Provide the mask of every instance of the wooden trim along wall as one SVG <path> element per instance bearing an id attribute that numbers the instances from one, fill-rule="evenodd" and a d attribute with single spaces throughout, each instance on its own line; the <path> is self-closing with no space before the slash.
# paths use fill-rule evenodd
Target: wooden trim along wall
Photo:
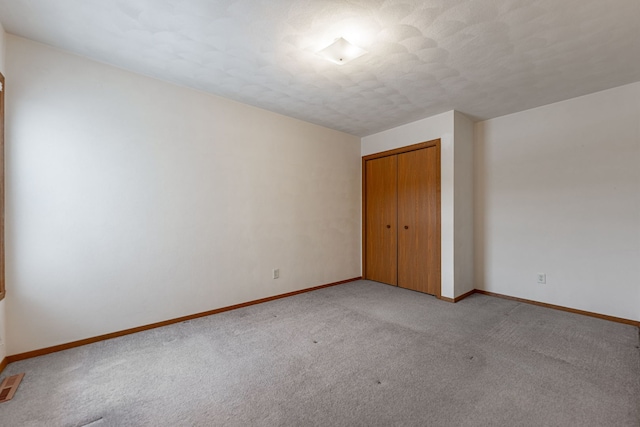
<path id="1" fill-rule="evenodd" d="M 477 292 L 476 291 L 475 289 L 464 294 L 454 298 L 450 298 L 441 296 L 438 298 L 444 301 L 452 303 L 456 303 Z"/>
<path id="2" fill-rule="evenodd" d="M 320 289 L 360 280 L 361 276 L 354 278 L 283 294 L 204 312 L 138 327 L 77 341 L 5 357 L 0 363 L 0 374 L 9 363 L 40 356 L 89 344 L 139 332 L 181 322 L 258 304 Z M 454 303 L 458 302 L 476 293 L 543 307 L 587 316 L 634 326 L 640 328 L 640 321 L 637 321 L 596 313 L 550 304 L 505 295 L 481 290 L 475 289 L 455 298 L 439 297 L 444 301 Z"/>
<path id="3" fill-rule="evenodd" d="M 111 333 L 63 344 L 9 356 L 5 358 L 0 366 L 2 369 L 7 364 L 22 360 L 40 356 L 85 345 L 140 332 L 173 324 L 241 308 L 292 296 L 325 288 L 358 280 L 362 277 L 356 277 L 350 279 L 313 287 L 239 304 L 177 318 Z"/>
<path id="4" fill-rule="evenodd" d="M 363 164 L 368 160 L 370 160 L 413 151 L 419 150 L 425 148 L 436 146 L 440 142 L 440 138 L 424 142 L 389 150 L 368 155 L 362 157 Z"/>
<path id="5" fill-rule="evenodd" d="M 510 296 L 476 289 L 474 292 L 475 293 L 496 297 L 543 307 L 587 316 L 630 325 L 635 326 L 640 328 L 640 321 L 636 321 L 592 312 L 576 309 L 530 300 Z"/>
<path id="6" fill-rule="evenodd" d="M 640 321 L 636 321 L 587 311 L 551 304 L 505 295 L 477 289 L 471 291 L 452 299 L 447 297 L 440 297 L 441 300 L 448 302 L 455 303 L 460 301 L 475 293 L 476 293 L 519 302 L 543 307 L 582 315 L 634 326 L 640 328 Z"/>

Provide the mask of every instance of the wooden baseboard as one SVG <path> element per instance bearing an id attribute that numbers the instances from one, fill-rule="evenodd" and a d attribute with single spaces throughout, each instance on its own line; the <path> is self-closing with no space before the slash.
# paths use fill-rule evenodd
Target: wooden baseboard
<path id="1" fill-rule="evenodd" d="M 76 341 L 45 348 L 8 356 L 1 362 L 5 365 L 0 365 L 3 369 L 6 364 L 65 350 L 110 339 L 165 326 L 185 321 L 246 307 L 292 296 L 321 289 L 362 279 L 358 277 L 341 281 L 313 287 L 265 298 L 208 311 L 190 315 L 155 323 L 111 333 Z"/>
<path id="2" fill-rule="evenodd" d="M 579 314 L 587 316 L 606 320 L 630 325 L 640 327 L 640 321 L 636 321 L 612 316 L 565 307 L 546 303 L 514 297 L 477 289 L 473 292 L 481 294 L 510 300 L 539 306 L 572 313 Z"/>
<path id="3" fill-rule="evenodd" d="M 640 328 L 640 321 L 636 321 L 597 313 L 550 304 L 506 295 L 477 289 L 475 289 L 456 298 L 440 297 L 441 300 L 452 303 L 455 303 L 475 293 L 506 299 L 523 303 L 530 304 L 552 309 L 593 317 L 606 320 L 635 326 Z"/>
<path id="4" fill-rule="evenodd" d="M 455 303 L 456 303 L 462 300 L 475 293 L 477 291 L 474 289 L 464 294 L 454 298 L 450 298 L 441 296 L 438 298 L 446 302 Z"/>
<path id="5" fill-rule="evenodd" d="M 7 356 L 0 363 L 0 373 L 11 363 L 56 352 L 140 332 L 173 324 L 254 305 L 338 285 L 362 279 L 359 277 L 354 278 L 345 280 L 287 293 L 226 307 L 146 325 L 63 344 L 18 354 Z M 635 326 L 640 328 L 640 321 L 637 321 L 611 316 L 530 300 L 505 295 L 482 290 L 475 289 L 455 298 L 439 297 L 443 301 L 455 303 L 475 293 L 506 299 L 539 306 L 583 315 Z"/>

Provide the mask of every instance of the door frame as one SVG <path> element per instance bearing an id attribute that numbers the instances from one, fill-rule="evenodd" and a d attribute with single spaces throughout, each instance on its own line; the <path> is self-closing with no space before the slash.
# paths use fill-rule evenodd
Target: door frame
<path id="1" fill-rule="evenodd" d="M 361 169 L 362 175 L 362 276 L 366 279 L 366 220 L 367 216 L 366 208 L 367 204 L 366 195 L 366 162 L 375 159 L 409 152 L 431 147 L 437 147 L 438 151 L 437 164 L 438 181 L 437 194 L 437 228 L 436 233 L 439 246 L 440 261 L 438 264 L 438 273 L 437 271 L 438 283 L 436 297 L 441 299 L 442 278 L 441 277 L 441 256 L 442 258 L 441 247 L 442 243 L 441 238 L 441 162 L 440 151 L 441 139 L 438 138 L 433 140 L 371 154 L 362 157 L 362 165 Z"/>

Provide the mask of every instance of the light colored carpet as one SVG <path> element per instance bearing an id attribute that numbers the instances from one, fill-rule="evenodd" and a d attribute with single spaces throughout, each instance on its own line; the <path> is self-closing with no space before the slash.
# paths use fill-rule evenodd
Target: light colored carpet
<path id="1" fill-rule="evenodd" d="M 5 426 L 314 426 L 640 426 L 640 357 L 638 328 L 477 294 L 453 305 L 429 296 L 368 281 L 358 281 L 11 364 L 3 375 L 27 371 L 14 400 L 0 405 L 0 425 Z"/>

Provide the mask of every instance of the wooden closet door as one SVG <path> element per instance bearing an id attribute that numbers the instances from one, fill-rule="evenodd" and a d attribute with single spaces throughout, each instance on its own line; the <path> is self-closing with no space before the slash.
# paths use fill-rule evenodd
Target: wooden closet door
<path id="1" fill-rule="evenodd" d="M 440 290 L 440 223 L 439 219 L 440 167 L 438 145 L 398 155 L 398 286 L 405 288 L 439 296 Z"/>
<path id="2" fill-rule="evenodd" d="M 366 161 L 365 166 L 366 199 L 365 240 L 365 278 L 392 285 L 397 285 L 397 156 L 390 156 Z"/>

